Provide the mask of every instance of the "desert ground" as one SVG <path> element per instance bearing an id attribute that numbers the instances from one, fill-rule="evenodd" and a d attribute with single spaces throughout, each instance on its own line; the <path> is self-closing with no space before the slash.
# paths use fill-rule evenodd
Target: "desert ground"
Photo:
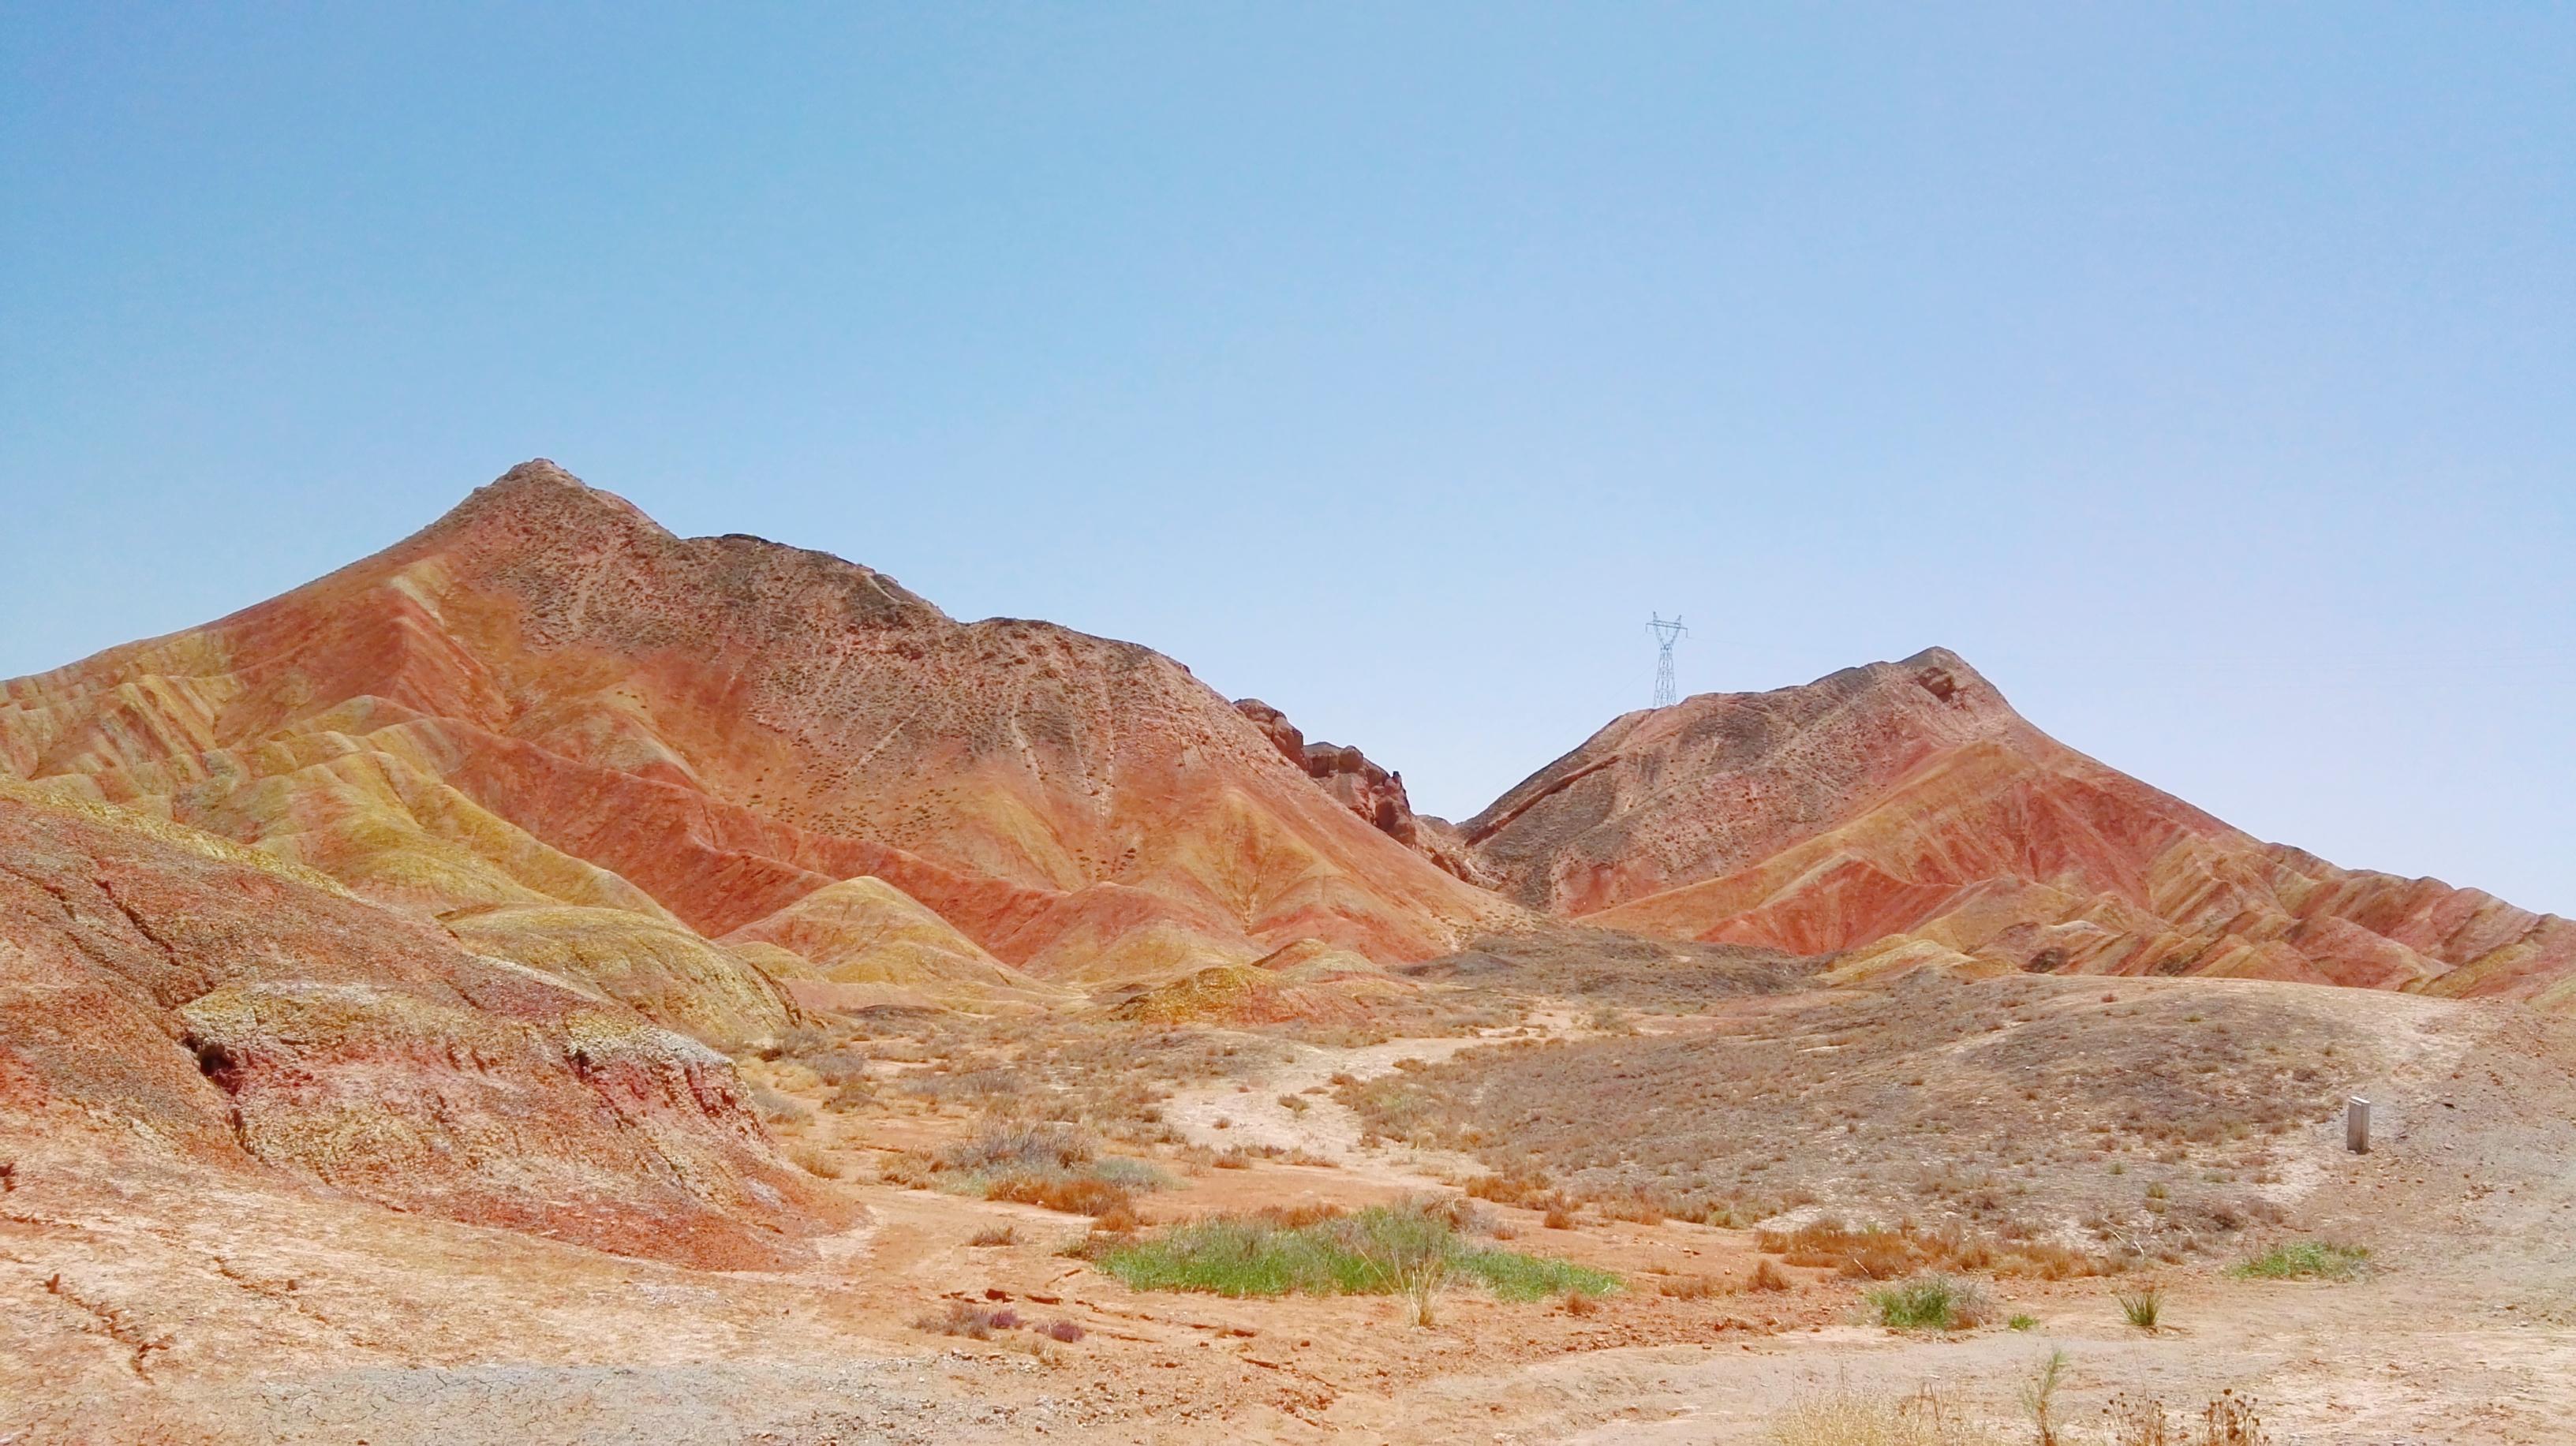
<path id="1" fill-rule="evenodd" d="M 2122 1440 L 2112 1401 L 2158 1399 L 2181 1421 L 2224 1393 L 2253 1399 L 2269 1442 L 2564 1441 L 2576 1416 L 2576 1174 L 2569 1031 L 2514 1007 L 2257 981 L 1917 980 L 1919 999 L 1821 986 L 1738 994 L 1690 1012 L 1607 1011 L 1592 1000 L 1457 989 L 1454 1032 L 1382 1039 L 1346 1026 L 1221 1027 L 902 1010 L 856 1014 L 738 1060 L 788 1154 L 860 1213 L 792 1270 L 694 1270 L 334 1199 L 93 1168 L 73 1150 L 19 1153 L 0 1218 L 9 1440 L 339 1442 L 946 1442 L 1012 1437 L 1153 1441 L 1773 1441 L 1800 1404 L 1936 1400 L 1969 1439 L 2036 1440 L 2019 1394 L 2052 1352 L 2064 1352 L 2060 1440 Z M 1614 1288 L 1511 1301 L 1459 1279 L 1416 1302 L 1403 1294 L 1245 1296 L 1131 1288 L 1080 1247 L 1204 1216 L 1446 1201 L 1468 1238 L 1615 1274 Z M 984 1197 L 939 1162 L 1009 1127 L 1050 1127 L 1132 1167 L 1116 1219 Z M 1795 1249 L 1797 1229 L 1825 1221 L 1907 1228 L 1997 1305 L 1959 1329 L 1886 1327 L 1866 1294 L 1924 1261 L 1842 1263 Z M 2306 1239 L 2368 1250 L 2351 1280 L 2262 1280 L 2230 1271 L 2275 1244 Z M 1536 1087 L 1585 1130 L 1479 1134 L 1480 1110 L 1518 1120 Z M 2341 1103 L 2355 1092 L 2375 1101 L 2374 1149 L 2344 1150 Z M 2250 1129 L 2190 1129 L 2231 1100 L 2270 1104 Z M 1715 1085 L 1744 1094 L 1744 1111 L 1688 1096 L 1671 1112 L 1656 1097 Z M 2119 1296 L 2159 1292 L 2157 1328 L 2131 1325 Z M 1398 1086 L 1419 1123 L 1392 1134 Z M 2132 1115 L 2143 1098 L 2183 1128 Z"/>

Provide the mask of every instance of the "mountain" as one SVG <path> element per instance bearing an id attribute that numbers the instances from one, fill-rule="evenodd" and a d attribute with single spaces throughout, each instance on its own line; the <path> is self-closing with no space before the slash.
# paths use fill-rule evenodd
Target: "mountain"
<path id="1" fill-rule="evenodd" d="M 798 991 L 854 983 L 952 998 L 986 987 L 1019 1000 L 1164 981 L 1310 939 L 1388 962 L 1425 958 L 1518 913 L 1342 807 L 1227 702 L 1153 650 L 1020 619 L 959 623 L 883 574 L 838 558 L 742 536 L 681 540 L 617 498 L 541 460 L 515 468 L 409 539 L 297 590 L 207 625 L 0 685 L 0 776 L 169 819 L 319 872 L 366 900 L 434 923 L 478 952 L 579 978 L 655 1018 L 711 1038 L 749 1038 L 784 1026 Z"/>
<path id="2" fill-rule="evenodd" d="M 0 789 L 0 1139 L 11 1159 L 0 1188 L 45 1171 L 118 1180 L 135 1193 L 253 1188 L 279 1195 L 332 1192 L 411 1211 L 714 1268 L 773 1268 L 801 1258 L 799 1241 L 850 1213 L 777 1156 L 726 1057 L 573 980 L 472 953 L 435 926 L 394 916 L 308 869 L 178 824 L 12 786 Z"/>
<path id="3" fill-rule="evenodd" d="M 1622 716 L 1460 826 L 1475 863 L 1517 902 L 1602 927 L 1701 940 L 2047 972 L 2234 975 L 2529 1000 L 2563 1011 L 2576 1007 L 2576 924 L 2517 908 L 2480 891 L 2339 868 L 2297 849 L 2267 843 L 2053 740 L 2017 714 L 1988 681 L 1953 653 L 1936 648 L 1901 661 L 1843 670 L 1809 685 L 1756 694 L 1712 694 Z"/>
<path id="4" fill-rule="evenodd" d="M 2244 832 L 2047 738 L 1960 658 L 1940 649 L 1764 694 L 1706 695 L 1622 717 L 1460 826 L 1413 813 L 1400 776 L 1351 747 L 1309 742 L 1275 707 L 1225 700 L 1153 650 L 1022 619 L 962 623 L 870 567 L 745 536 L 678 539 L 625 502 L 539 460 L 515 468 L 412 537 L 325 578 L 210 624 L 0 685 L 0 778 L 218 834 L 429 926 L 474 955 L 538 969 L 709 1041 L 776 1035 L 806 1008 L 908 1003 L 1057 1007 L 1252 967 L 1298 945 L 1400 966 L 1551 916 L 1613 929 L 1842 957 L 1851 970 L 1931 960 L 1980 969 L 2258 976 L 2576 1004 L 2576 926 L 2440 883 L 2344 870 Z"/>

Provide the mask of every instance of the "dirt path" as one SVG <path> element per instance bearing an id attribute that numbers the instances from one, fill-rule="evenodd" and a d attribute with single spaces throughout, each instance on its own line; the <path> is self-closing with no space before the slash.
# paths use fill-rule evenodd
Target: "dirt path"
<path id="1" fill-rule="evenodd" d="M 1397 1039 L 1372 1046 L 1339 1048 L 1298 1043 L 1287 1061 L 1248 1079 L 1193 1086 L 1177 1091 L 1163 1107 L 1163 1118 L 1193 1143 L 1219 1149 L 1240 1146 L 1270 1146 L 1325 1158 L 1358 1176 L 1427 1187 L 1439 1184 L 1428 1171 L 1474 1169 L 1464 1157 L 1416 1150 L 1392 1142 L 1372 1149 L 1362 1144 L 1364 1130 L 1357 1113 L 1331 1096 L 1335 1075 L 1366 1081 L 1394 1072 L 1399 1060 L 1439 1061 L 1485 1040 L 1475 1038 Z M 1302 1110 L 1282 1103 L 1283 1097 L 1303 1101 Z"/>

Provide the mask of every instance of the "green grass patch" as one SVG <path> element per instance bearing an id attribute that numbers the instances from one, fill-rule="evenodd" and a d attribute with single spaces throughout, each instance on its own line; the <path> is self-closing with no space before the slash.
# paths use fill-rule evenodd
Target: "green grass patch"
<path id="1" fill-rule="evenodd" d="M 2349 1281 L 2365 1273 L 2370 1252 L 2363 1247 L 2320 1241 L 2301 1241 L 2278 1245 L 2229 1269 L 2231 1276 L 2256 1279 Z"/>
<path id="2" fill-rule="evenodd" d="M 1618 1276 L 1565 1261 L 1474 1245 L 1442 1217 L 1418 1210 L 1378 1207 L 1303 1224 L 1257 1215 L 1218 1216 L 1175 1225 L 1146 1238 L 1109 1245 L 1095 1263 L 1133 1288 L 1207 1292 L 1230 1296 L 1390 1294 L 1415 1288 L 1428 1266 L 1447 1276 L 1473 1278 L 1500 1299 L 1523 1301 L 1570 1293 L 1597 1295 L 1619 1288 Z"/>
<path id="3" fill-rule="evenodd" d="M 1975 1283 L 1940 1275 L 1924 1275 L 1890 1286 L 1869 1291 L 1864 1295 L 1882 1325 L 1897 1329 L 1957 1330 L 1974 1327 L 1994 1319 L 1992 1299 Z"/>

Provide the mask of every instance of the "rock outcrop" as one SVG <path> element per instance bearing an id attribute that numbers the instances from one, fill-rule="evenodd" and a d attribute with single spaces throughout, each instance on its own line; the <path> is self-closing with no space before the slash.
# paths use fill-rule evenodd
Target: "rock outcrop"
<path id="1" fill-rule="evenodd" d="M 276 859 L 179 826 L 13 789 L 0 792 L 0 1135 L 55 1151 L 87 1147 L 104 1158 L 207 1171 L 281 1190 L 320 1187 L 410 1211 L 547 1235 L 618 1252 L 724 1268 L 771 1268 L 799 1258 L 796 1241 L 844 1215 L 776 1155 L 724 1057 L 600 993 L 552 974 L 467 952 L 434 926 L 397 917 Z"/>
<path id="2" fill-rule="evenodd" d="M 2576 1009 L 2576 924 L 2516 908 L 2479 891 L 2338 868 L 2297 850 L 2266 843 L 2046 737 L 1957 655 L 1938 649 L 1769 693 L 1697 696 L 1667 708 L 1625 714 L 1462 826 L 1477 860 L 1521 903 L 1606 927 L 1819 954 L 1909 938 L 1981 964 L 2044 972 L 2238 975 L 2520 999 Z"/>
<path id="3" fill-rule="evenodd" d="M 1414 813 L 1400 774 L 1380 767 L 1356 747 L 1308 741 L 1282 711 L 1258 699 L 1241 699 L 1233 706 L 1255 725 L 1279 752 L 1345 808 L 1455 877 L 1484 888 L 1493 883 L 1467 849 L 1458 829 L 1443 818 Z"/>

